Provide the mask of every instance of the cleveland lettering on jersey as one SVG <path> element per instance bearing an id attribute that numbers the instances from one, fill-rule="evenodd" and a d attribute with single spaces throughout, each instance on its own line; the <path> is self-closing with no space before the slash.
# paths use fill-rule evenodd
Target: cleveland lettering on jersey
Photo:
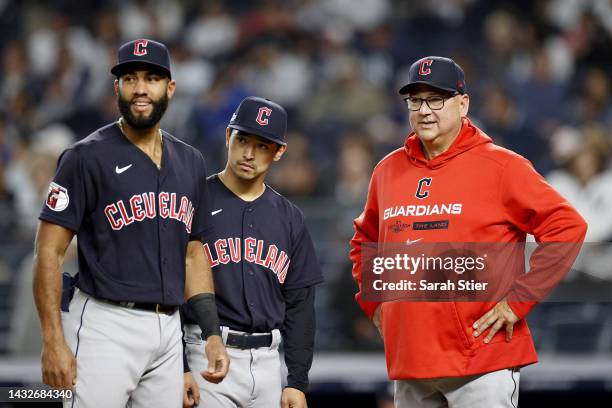
<path id="1" fill-rule="evenodd" d="M 159 215 L 162 218 L 170 218 L 185 224 L 186 232 L 190 234 L 195 209 L 192 203 L 187 197 L 183 196 L 177 199 L 177 193 L 160 192 L 158 197 L 153 191 L 134 195 L 128 200 L 120 200 L 105 207 L 104 212 L 110 225 L 113 230 L 119 230 L 135 222 L 140 222 L 147 218 L 152 220 Z"/>
<path id="2" fill-rule="evenodd" d="M 274 243 L 267 246 L 266 256 L 263 254 L 265 245 L 264 240 L 251 237 L 245 238 L 242 246 L 240 237 L 234 238 L 223 238 L 217 239 L 214 243 L 216 258 L 215 258 L 207 242 L 204 245 L 204 249 L 212 269 L 220 264 L 239 263 L 244 259 L 247 262 L 256 264 L 264 267 L 276 274 L 279 283 L 284 283 L 291 260 L 285 251 L 280 251 Z"/>

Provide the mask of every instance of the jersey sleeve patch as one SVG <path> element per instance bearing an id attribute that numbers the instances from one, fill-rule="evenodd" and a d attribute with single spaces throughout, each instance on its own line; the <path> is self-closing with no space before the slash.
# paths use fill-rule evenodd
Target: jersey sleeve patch
<path id="1" fill-rule="evenodd" d="M 68 190 L 64 187 L 54 182 L 50 182 L 49 188 L 47 197 L 46 202 L 47 207 L 53 211 L 60 212 L 64 210 L 68 207 L 69 201 L 69 197 Z"/>

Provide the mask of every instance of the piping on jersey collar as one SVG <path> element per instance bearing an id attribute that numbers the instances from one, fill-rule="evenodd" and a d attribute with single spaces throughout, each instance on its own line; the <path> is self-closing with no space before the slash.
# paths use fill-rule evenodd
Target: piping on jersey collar
<path id="1" fill-rule="evenodd" d="M 264 189 L 262 193 L 256 198 L 254 200 L 250 201 L 245 200 L 239 196 L 228 187 L 219 176 L 219 173 L 214 174 L 216 180 L 220 183 L 227 192 L 234 196 L 238 199 L 244 204 L 248 206 L 254 204 L 267 194 L 269 190 L 269 188 L 266 183 L 262 183 L 264 184 Z"/>

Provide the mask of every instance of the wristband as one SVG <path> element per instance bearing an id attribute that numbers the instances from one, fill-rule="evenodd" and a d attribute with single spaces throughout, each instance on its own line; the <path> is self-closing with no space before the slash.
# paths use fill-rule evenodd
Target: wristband
<path id="1" fill-rule="evenodd" d="M 187 303 L 189 307 L 190 315 L 197 323 L 200 327 L 202 331 L 202 339 L 205 340 L 212 335 L 221 335 L 221 333 L 214 293 L 200 293 L 188 299 Z"/>

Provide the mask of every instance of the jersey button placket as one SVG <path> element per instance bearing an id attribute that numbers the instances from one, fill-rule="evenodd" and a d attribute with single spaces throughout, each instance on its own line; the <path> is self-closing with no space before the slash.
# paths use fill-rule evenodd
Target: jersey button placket
<path id="1" fill-rule="evenodd" d="M 254 227 L 252 219 L 249 219 L 248 222 L 248 227 L 252 229 Z M 247 209 L 246 207 L 246 212 L 250 215 L 251 215 L 253 210 L 252 207 L 248 207 Z"/>
<path id="2" fill-rule="evenodd" d="M 167 257 L 165 253 L 166 249 L 162 243 L 163 242 L 168 220 L 159 216 L 156 217 L 158 229 L 157 233 L 158 243 L 158 257 L 160 276 L 162 295 L 162 303 L 166 303 L 170 293 L 165 277 L 166 277 L 167 263 Z M 161 172 L 157 171 L 157 190 L 156 195 L 158 198 L 160 193 L 163 189 L 163 186 L 161 178 Z"/>
<path id="3" fill-rule="evenodd" d="M 243 209 L 242 220 L 243 218 L 242 229 L 242 242 L 245 242 L 246 238 L 251 236 L 251 231 L 250 231 L 253 227 L 252 221 L 250 217 L 253 208 L 247 207 Z M 248 307 L 248 309 L 252 312 L 255 304 L 254 303 L 249 295 L 249 289 L 253 285 L 244 283 L 244 298 Z M 251 265 L 247 262 L 242 262 L 243 281 L 246 281 L 245 276 L 247 275 L 251 277 L 254 276 Z M 244 249 L 246 250 L 246 246 Z"/>

